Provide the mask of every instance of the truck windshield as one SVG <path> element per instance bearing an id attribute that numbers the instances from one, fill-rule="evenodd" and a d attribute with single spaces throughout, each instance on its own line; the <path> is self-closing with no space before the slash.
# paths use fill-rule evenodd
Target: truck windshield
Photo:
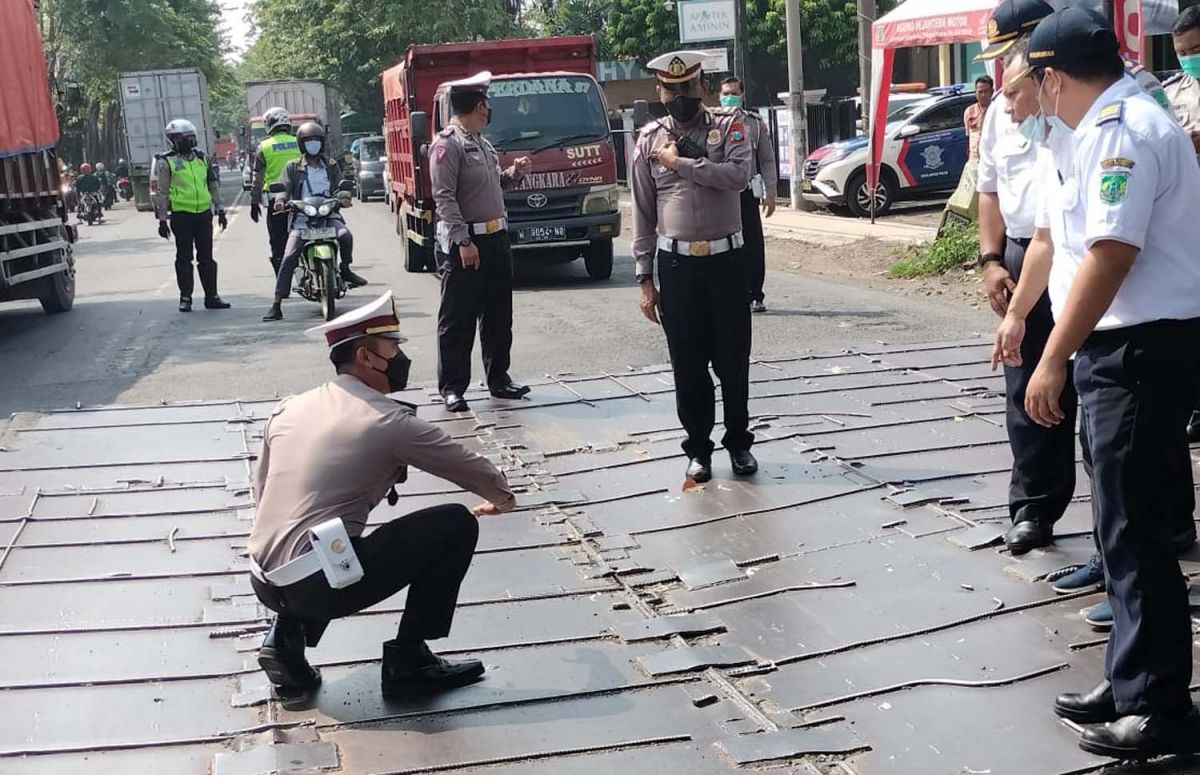
<path id="1" fill-rule="evenodd" d="M 493 80 L 488 93 L 493 118 L 483 133 L 500 150 L 528 150 L 545 148 L 561 143 L 604 138 L 610 131 L 604 103 L 597 85 L 590 77 L 565 75 Z"/>

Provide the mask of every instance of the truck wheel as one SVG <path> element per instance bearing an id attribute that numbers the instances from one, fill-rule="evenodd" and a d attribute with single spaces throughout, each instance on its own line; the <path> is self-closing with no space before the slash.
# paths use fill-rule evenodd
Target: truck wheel
<path id="1" fill-rule="evenodd" d="M 871 200 L 867 191 L 866 180 L 866 169 L 857 172 L 851 176 L 848 182 L 846 192 L 847 206 L 853 216 L 860 218 L 869 218 L 871 214 L 870 209 Z M 888 213 L 894 201 L 896 192 L 895 185 L 891 180 L 887 172 L 881 170 L 880 179 L 875 191 L 875 215 L 880 216 Z"/>
<path id="2" fill-rule="evenodd" d="M 45 313 L 49 315 L 58 314 L 72 310 L 75 292 L 74 267 L 67 271 L 59 273 L 46 278 L 46 289 L 39 299 Z"/>
<path id="3" fill-rule="evenodd" d="M 612 239 L 593 240 L 584 255 L 586 269 L 590 278 L 598 280 L 609 279 L 612 273 L 614 249 Z"/>

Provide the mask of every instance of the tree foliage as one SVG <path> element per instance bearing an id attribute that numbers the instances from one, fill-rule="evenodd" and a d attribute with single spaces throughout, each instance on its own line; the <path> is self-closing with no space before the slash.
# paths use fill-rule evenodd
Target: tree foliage
<path id="1" fill-rule="evenodd" d="M 596 35 L 597 57 L 602 60 L 612 58 L 609 36 L 605 34 L 605 28 L 614 0 L 535 0 L 526 10 L 524 19 L 537 34 L 544 36 L 587 35 Z"/>
<path id="2" fill-rule="evenodd" d="M 324 78 L 338 87 L 350 108 L 382 115 L 380 72 L 398 62 L 409 44 L 444 42 L 512 36 L 518 28 L 503 0 L 440 0 L 434 4 L 425 0 L 257 0 L 251 11 L 260 36 L 246 53 L 245 64 L 264 78 Z"/>

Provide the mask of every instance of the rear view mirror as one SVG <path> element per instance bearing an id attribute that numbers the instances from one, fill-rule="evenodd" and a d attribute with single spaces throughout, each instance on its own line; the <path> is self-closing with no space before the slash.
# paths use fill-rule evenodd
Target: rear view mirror
<path id="1" fill-rule="evenodd" d="M 352 193 L 354 189 L 354 185 L 351 181 L 343 180 L 338 186 L 338 191 L 348 192 Z"/>
<path id="2" fill-rule="evenodd" d="M 410 126 L 413 142 L 421 142 L 427 140 L 429 136 L 429 119 L 428 114 L 422 111 L 416 111 L 411 114 L 410 121 Z"/>
<path id="3" fill-rule="evenodd" d="M 286 185 L 279 182 L 270 184 L 268 188 L 269 193 L 274 194 L 283 194 L 286 190 Z"/>
<path id="4" fill-rule="evenodd" d="M 918 125 L 911 124 L 907 124 L 902 126 L 897 135 L 900 138 L 906 138 L 914 136 L 920 133 L 921 129 Z"/>
<path id="5" fill-rule="evenodd" d="M 645 100 L 636 100 L 633 104 L 633 124 L 635 130 L 640 130 L 650 119 L 648 102 Z"/>

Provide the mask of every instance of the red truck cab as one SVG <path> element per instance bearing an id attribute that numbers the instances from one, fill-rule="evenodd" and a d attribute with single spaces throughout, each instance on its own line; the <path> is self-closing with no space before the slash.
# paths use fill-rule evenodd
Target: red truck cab
<path id="1" fill-rule="evenodd" d="M 615 150 L 611 136 L 606 102 L 595 77 L 594 40 L 589 36 L 568 37 L 409 47 L 405 61 L 383 74 L 389 173 L 396 206 L 397 230 L 405 242 L 405 265 L 408 272 L 434 269 L 434 229 L 436 214 L 429 182 L 427 148 L 433 136 L 450 122 L 446 83 L 488 69 L 494 76 L 489 94 L 493 118 L 483 134 L 498 150 L 502 167 L 521 156 L 530 156 L 533 168 L 515 189 L 505 193 L 510 236 L 516 259 L 571 260 L 583 256 L 590 277 L 601 279 L 611 276 L 614 239 L 620 232 Z"/>

